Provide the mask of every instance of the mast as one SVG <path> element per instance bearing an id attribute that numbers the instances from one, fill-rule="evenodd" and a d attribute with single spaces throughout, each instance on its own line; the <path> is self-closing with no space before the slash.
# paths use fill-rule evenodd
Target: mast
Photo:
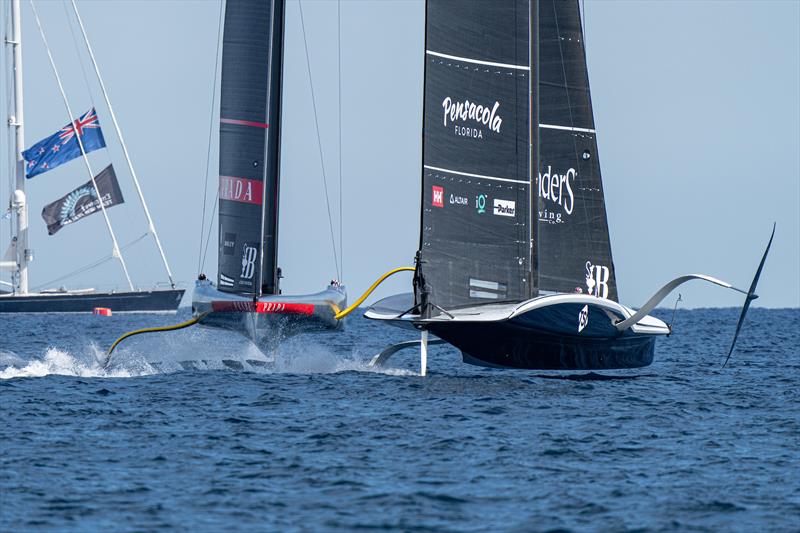
<path id="1" fill-rule="evenodd" d="M 530 199 L 528 215 L 528 221 L 530 236 L 530 255 L 529 270 L 530 280 L 528 298 L 538 296 L 539 289 L 538 268 L 539 250 L 538 227 L 538 174 L 540 167 L 539 103 L 539 0 L 530 0 L 530 31 L 529 35 L 530 47 L 530 54 L 529 58 L 530 70 L 529 86 L 530 96 L 530 118 L 529 122 L 530 162 L 529 168 L 530 176 Z"/>
<path id="2" fill-rule="evenodd" d="M 280 155 L 281 151 L 280 124 L 283 85 L 282 66 L 284 44 L 285 0 L 274 0 L 270 18 L 269 70 L 268 71 L 267 107 L 273 132 L 267 131 L 267 143 L 265 155 L 267 177 L 271 171 L 274 176 L 273 196 L 271 213 L 267 213 L 268 199 L 268 188 L 264 187 L 264 195 L 262 203 L 262 214 L 259 280 L 253 295 L 256 299 L 265 293 L 270 294 L 280 293 L 277 268 L 280 178 Z M 272 229 L 273 236 L 271 249 L 267 249 L 265 242 L 269 229 Z M 265 270 L 272 279 L 265 279 Z M 272 159 L 269 152 L 272 147 Z"/>
<path id="3" fill-rule="evenodd" d="M 14 94 L 14 114 L 8 120 L 9 127 L 14 128 L 14 152 L 16 160 L 15 171 L 16 187 L 13 196 L 12 207 L 16 213 L 16 233 L 13 239 L 16 256 L 16 292 L 23 295 L 28 293 L 28 273 L 27 268 L 31 255 L 28 245 L 28 208 L 25 196 L 25 165 L 21 153 L 24 148 L 23 93 L 23 85 L 21 43 L 21 0 L 12 0 L 11 8 L 12 18 L 12 40 L 8 43 L 13 46 Z"/>
<path id="4" fill-rule="evenodd" d="M 172 288 L 175 288 L 174 280 L 156 229 L 145 199 L 125 142 L 104 83 L 102 78 L 77 7 L 75 0 L 70 0 L 80 27 L 83 38 L 100 86 L 103 95 L 106 103 L 130 172 L 145 215 L 148 222 L 148 231 L 152 234 L 160 255 L 170 283 Z"/>

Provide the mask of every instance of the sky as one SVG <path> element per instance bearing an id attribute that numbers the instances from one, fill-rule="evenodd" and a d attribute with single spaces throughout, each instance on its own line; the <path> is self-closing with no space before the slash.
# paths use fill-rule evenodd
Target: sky
<path id="1" fill-rule="evenodd" d="M 625 1 L 587 0 L 584 5 L 588 65 L 612 245 L 621 303 L 638 307 L 665 282 L 684 273 L 705 273 L 748 287 L 774 222 L 778 222 L 775 241 L 762 277 L 755 306 L 800 307 L 800 1 Z M 335 0 L 302 0 L 336 244 L 341 219 L 343 277 L 352 301 L 387 269 L 412 264 L 419 237 L 424 3 L 420 0 L 341 0 L 341 207 L 340 211 L 337 4 Z M 81 0 L 79 6 L 114 108 L 175 277 L 190 290 L 197 275 L 206 171 L 209 167 L 208 212 L 216 195 L 218 107 L 212 106 L 220 5 L 217 1 Z M 285 294 L 316 293 L 336 276 L 298 3 L 287 0 L 279 257 Z M 74 112 L 97 108 L 109 148 L 89 155 L 96 172 L 113 161 L 127 203 L 108 211 L 120 243 L 130 243 L 146 232 L 147 225 L 81 41 L 77 52 L 61 0 L 47 0 L 36 3 Z M 77 160 L 26 182 L 31 221 L 30 240 L 36 259 L 29 269 L 32 289 L 111 253 L 111 242 L 101 216 L 93 216 L 48 237 L 40 209 L 88 180 L 84 166 Z M 28 1 L 23 2 L 23 48 L 26 146 L 46 137 L 68 122 Z M 136 285 L 145 288 L 167 280 L 152 239 L 144 239 L 123 252 Z M 739 306 L 741 295 L 697 282 L 680 288 L 686 307 Z M 57 284 L 70 287 L 123 288 L 126 283 L 117 262 L 113 261 Z M 389 280 L 368 300 L 410 290 L 412 277 L 406 273 Z M 8 192 L 8 131 L 3 127 L 0 200 L 5 206 Z M 202 271 L 216 280 L 216 225 Z M 8 221 L 0 221 L 0 253 L 9 245 Z M 8 63 L 2 62 L 3 109 L 7 109 Z M 7 0 L 3 0 L 3 28 L 8 27 Z"/>

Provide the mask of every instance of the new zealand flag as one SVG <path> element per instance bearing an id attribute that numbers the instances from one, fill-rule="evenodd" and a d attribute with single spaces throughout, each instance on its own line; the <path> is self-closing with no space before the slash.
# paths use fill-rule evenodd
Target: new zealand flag
<path id="1" fill-rule="evenodd" d="M 86 113 L 51 136 L 42 140 L 21 154 L 26 162 L 26 177 L 31 178 L 63 164 L 82 155 L 75 131 L 79 135 L 84 151 L 88 153 L 106 146 L 97 116 L 94 107 Z"/>

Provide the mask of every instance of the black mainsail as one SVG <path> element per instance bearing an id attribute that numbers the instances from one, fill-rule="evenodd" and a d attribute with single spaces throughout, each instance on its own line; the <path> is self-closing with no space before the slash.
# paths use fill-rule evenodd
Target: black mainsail
<path id="1" fill-rule="evenodd" d="M 423 154 L 422 217 L 417 291 L 432 304 L 446 309 L 471 304 L 528 299 L 532 291 L 531 230 L 529 211 L 530 187 L 530 2 L 526 0 L 471 1 L 440 0 L 426 2 L 426 29 Z"/>
<path id="2" fill-rule="evenodd" d="M 424 291 L 429 302 L 444 309 L 483 303 L 526 300 L 541 291 L 582 292 L 616 300 L 617 293 L 599 163 L 578 0 L 530 0 L 472 1 L 439 0 L 427 2 L 423 154 L 423 185 L 419 293 Z M 531 61 L 531 44 L 538 44 L 538 65 Z M 531 138 L 530 123 L 539 122 L 539 137 Z M 539 171 L 531 191 L 531 170 L 539 160 Z M 538 9 L 539 22 L 531 20 L 532 9 Z M 538 95 L 530 90 L 538 74 Z M 536 210 L 531 214 L 531 197 L 536 198 Z"/>
<path id="3" fill-rule="evenodd" d="M 196 283 L 192 301 L 194 320 L 190 323 L 242 333 L 266 353 L 275 353 L 284 340 L 296 334 L 340 330 L 346 306 L 346 288 L 334 280 L 321 292 L 310 294 L 283 294 L 280 289 L 277 262 L 278 213 L 280 172 L 280 136 L 285 0 L 228 0 L 226 4 L 223 41 L 220 119 L 219 254 L 217 285 L 200 274 Z"/>
<path id="4" fill-rule="evenodd" d="M 577 0 L 541 0 L 539 4 L 539 60 L 540 166 L 538 181 L 538 272 L 540 289 L 557 292 L 584 292 L 617 301 L 617 292 L 597 146 L 579 5 Z"/>
<path id="5" fill-rule="evenodd" d="M 227 2 L 225 13 L 222 62 L 220 119 L 218 288 L 222 291 L 257 296 L 277 293 L 277 247 L 279 180 L 279 140 L 284 12 L 284 0 L 237 0 Z"/>

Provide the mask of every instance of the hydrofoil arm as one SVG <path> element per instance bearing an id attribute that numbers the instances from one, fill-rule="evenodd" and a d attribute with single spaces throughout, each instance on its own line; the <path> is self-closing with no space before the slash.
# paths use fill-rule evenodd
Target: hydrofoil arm
<path id="1" fill-rule="evenodd" d="M 675 288 L 689 281 L 697 279 L 709 282 L 741 293 L 747 295 L 747 291 L 737 288 L 726 282 L 710 276 L 701 274 L 689 274 L 674 279 L 663 286 L 635 313 L 629 318 L 619 322 L 615 326 L 619 332 L 625 331 L 637 323 L 659 305 L 663 299 L 667 297 Z"/>

